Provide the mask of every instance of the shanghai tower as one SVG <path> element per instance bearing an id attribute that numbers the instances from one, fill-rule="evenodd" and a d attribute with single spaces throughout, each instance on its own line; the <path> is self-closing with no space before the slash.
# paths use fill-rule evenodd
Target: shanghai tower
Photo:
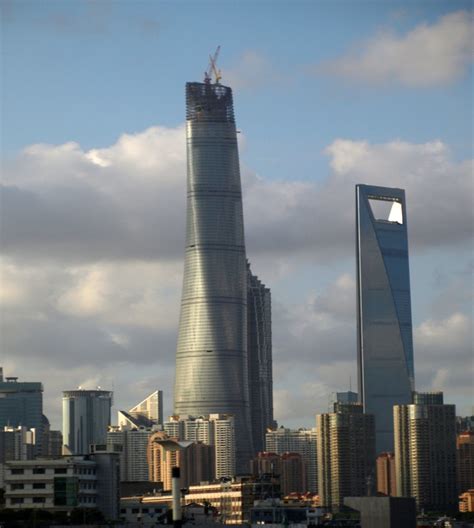
<path id="1" fill-rule="evenodd" d="M 250 421 L 247 358 L 247 273 L 238 149 L 231 89 L 207 78 L 204 83 L 194 82 L 186 84 L 187 190 L 187 218 L 184 277 L 177 349 L 174 406 L 174 414 L 199 416 L 217 413 L 233 415 L 235 419 L 236 457 L 236 472 L 248 471 L 248 462 L 252 456 L 252 439 Z"/>

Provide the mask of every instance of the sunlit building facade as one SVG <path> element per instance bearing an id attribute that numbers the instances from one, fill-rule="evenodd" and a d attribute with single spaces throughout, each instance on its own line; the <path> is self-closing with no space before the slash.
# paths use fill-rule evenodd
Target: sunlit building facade
<path id="1" fill-rule="evenodd" d="M 415 393 L 413 404 L 394 406 L 394 413 L 396 482 L 398 496 L 415 498 L 419 510 L 447 511 L 456 509 L 458 500 L 456 471 L 455 405 L 444 404 L 442 392 L 433 393 Z"/>

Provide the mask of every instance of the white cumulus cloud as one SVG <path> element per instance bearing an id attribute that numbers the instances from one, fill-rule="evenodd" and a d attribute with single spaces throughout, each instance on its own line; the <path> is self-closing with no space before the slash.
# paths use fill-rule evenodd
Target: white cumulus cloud
<path id="1" fill-rule="evenodd" d="M 473 57 L 473 27 L 470 13 L 466 11 L 459 11 L 442 16 L 433 24 L 422 23 L 404 35 L 398 35 L 389 31 L 382 31 L 360 44 L 343 56 L 322 64 L 322 71 L 332 75 L 369 83 L 382 83 L 393 82 L 412 87 L 441 85 L 449 83 L 461 77 L 466 71 Z"/>

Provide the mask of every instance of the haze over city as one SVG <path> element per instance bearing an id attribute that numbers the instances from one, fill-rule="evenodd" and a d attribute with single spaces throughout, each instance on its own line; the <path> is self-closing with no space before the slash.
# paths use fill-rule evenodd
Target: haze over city
<path id="1" fill-rule="evenodd" d="M 356 182 L 406 189 L 416 381 L 417 390 L 443 390 L 447 402 L 456 404 L 458 416 L 472 412 L 472 40 L 471 2 L 370 2 L 152 3 L 80 2 L 2 2 L 2 166 L 3 180 L 1 228 L 1 358 L 5 373 L 45 383 L 45 411 L 54 426 L 60 428 L 61 391 L 78 387 L 113 389 L 116 408 L 127 408 L 158 387 L 164 391 L 166 415 L 171 413 L 184 250 L 186 163 L 184 121 L 184 83 L 202 80 L 209 56 L 220 43 L 223 84 L 233 87 L 240 150 L 246 247 L 252 269 L 272 292 L 274 407 L 279 424 L 314 427 L 316 413 L 326 411 L 333 392 L 356 387 L 355 186 Z"/>

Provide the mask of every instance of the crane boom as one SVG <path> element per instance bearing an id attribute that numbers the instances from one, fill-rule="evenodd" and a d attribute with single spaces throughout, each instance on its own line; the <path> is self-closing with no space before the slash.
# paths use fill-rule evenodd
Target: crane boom
<path id="1" fill-rule="evenodd" d="M 217 58 L 218 58 L 221 46 L 219 45 L 216 50 L 213 56 L 209 55 L 209 64 L 207 69 L 204 75 L 204 79 L 205 83 L 210 83 L 212 80 L 212 75 L 214 74 L 215 79 L 214 83 L 218 83 L 222 77 L 220 69 L 217 68 Z"/>

